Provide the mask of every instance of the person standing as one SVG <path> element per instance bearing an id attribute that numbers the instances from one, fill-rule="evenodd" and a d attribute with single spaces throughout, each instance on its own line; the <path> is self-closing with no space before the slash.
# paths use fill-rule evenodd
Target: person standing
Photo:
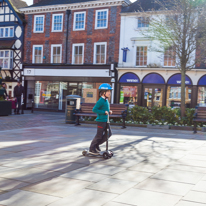
<path id="1" fill-rule="evenodd" d="M 6 89 L 6 84 L 4 83 L 2 83 L 2 87 L 4 88 L 4 94 L 3 98 L 5 99 L 9 97 L 8 96 Z"/>
<path id="2" fill-rule="evenodd" d="M 17 113 L 17 114 L 21 114 L 19 113 L 21 106 L 21 98 L 23 93 L 23 100 L 24 98 L 24 87 L 22 86 L 20 81 L 18 81 L 16 86 L 14 88 L 14 96 L 16 99 L 17 100 L 16 105 L 18 104 Z"/>

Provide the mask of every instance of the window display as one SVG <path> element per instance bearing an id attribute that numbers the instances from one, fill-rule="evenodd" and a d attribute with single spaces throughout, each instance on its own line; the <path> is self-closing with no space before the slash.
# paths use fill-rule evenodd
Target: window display
<path id="1" fill-rule="evenodd" d="M 204 105 L 205 107 L 206 103 L 206 87 L 198 87 L 198 101 L 197 99 L 198 103 L 197 101 L 198 104 L 203 106 Z"/>
<path id="2" fill-rule="evenodd" d="M 121 86 L 120 91 L 120 104 L 137 104 L 138 93 L 137 90 L 138 87 L 136 86 Z"/>

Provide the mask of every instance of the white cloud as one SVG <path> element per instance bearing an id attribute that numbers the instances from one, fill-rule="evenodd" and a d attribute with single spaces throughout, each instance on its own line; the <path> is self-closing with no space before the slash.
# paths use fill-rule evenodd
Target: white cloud
<path id="1" fill-rule="evenodd" d="M 24 0 L 28 5 L 29 6 L 33 4 L 33 0 Z"/>

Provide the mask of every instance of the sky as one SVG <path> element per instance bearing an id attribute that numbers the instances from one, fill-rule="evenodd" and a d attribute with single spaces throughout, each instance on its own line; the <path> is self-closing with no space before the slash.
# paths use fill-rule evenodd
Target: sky
<path id="1" fill-rule="evenodd" d="M 28 5 L 32 5 L 33 4 L 33 0 L 24 0 Z M 131 2 L 134 2 L 136 0 L 131 0 Z"/>

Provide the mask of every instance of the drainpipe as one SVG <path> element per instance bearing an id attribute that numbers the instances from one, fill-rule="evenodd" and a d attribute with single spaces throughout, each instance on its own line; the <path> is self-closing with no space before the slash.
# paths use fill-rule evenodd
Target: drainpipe
<path id="1" fill-rule="evenodd" d="M 67 24 L 66 37 L 66 47 L 65 58 L 66 62 L 65 62 L 67 65 L 67 56 L 68 44 L 68 40 L 69 26 L 69 19 L 71 12 L 71 10 L 66 10 L 67 18 Z"/>

